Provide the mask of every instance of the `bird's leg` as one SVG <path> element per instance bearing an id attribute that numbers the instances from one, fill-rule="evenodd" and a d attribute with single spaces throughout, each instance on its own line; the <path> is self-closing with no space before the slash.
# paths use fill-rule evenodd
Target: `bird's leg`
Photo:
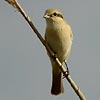
<path id="1" fill-rule="evenodd" d="M 68 75 L 69 74 L 69 70 L 66 60 L 65 63 L 67 70 Z"/>
<path id="2" fill-rule="evenodd" d="M 67 70 L 65 71 L 63 75 L 63 80 L 65 78 L 64 74 L 67 73 L 66 75 L 68 76 L 69 74 L 69 69 L 66 61 L 64 61 L 65 65 Z"/>

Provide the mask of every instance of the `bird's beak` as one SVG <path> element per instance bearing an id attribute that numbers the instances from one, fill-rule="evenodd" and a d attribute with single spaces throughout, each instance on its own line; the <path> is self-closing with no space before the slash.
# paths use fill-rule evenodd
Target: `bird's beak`
<path id="1" fill-rule="evenodd" d="M 50 18 L 50 16 L 46 15 L 45 15 L 42 17 L 46 19 Z"/>

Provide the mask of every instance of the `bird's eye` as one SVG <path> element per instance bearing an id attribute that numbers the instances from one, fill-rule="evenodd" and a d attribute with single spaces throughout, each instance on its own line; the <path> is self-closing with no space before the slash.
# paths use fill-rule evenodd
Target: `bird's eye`
<path id="1" fill-rule="evenodd" d="M 57 13 L 55 12 L 52 14 L 55 16 L 57 16 Z"/>

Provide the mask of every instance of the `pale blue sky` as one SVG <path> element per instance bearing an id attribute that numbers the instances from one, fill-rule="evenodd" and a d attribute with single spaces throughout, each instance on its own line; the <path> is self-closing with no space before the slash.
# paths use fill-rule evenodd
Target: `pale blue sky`
<path id="1" fill-rule="evenodd" d="M 63 80 L 64 86 L 65 91 L 64 94 L 57 96 L 53 96 L 50 94 L 51 82 L 52 77 L 51 76 L 51 66 L 47 55 L 45 49 L 29 26 L 25 21 L 23 17 L 13 8 L 9 5 L 3 0 L 1 0 L 0 3 L 0 100 L 66 100 L 78 100 L 78 98 L 66 80 Z M 35 0 L 37 1 L 29 0 L 18 0 L 24 9 L 31 18 L 37 28 L 41 34 L 43 36 L 44 36 L 45 28 L 45 21 L 43 18 L 44 11 L 49 8 L 55 7 L 56 8 L 61 9 L 65 18 L 71 26 L 73 31 L 74 36 L 71 55 L 68 61 L 68 64 L 71 75 L 73 79 L 82 90 L 86 96 L 87 100 L 99 100 L 100 98 L 100 77 L 99 79 L 100 73 L 100 44 L 99 46 L 100 40 L 100 5 L 100 1 L 98 0 L 83 0 L 85 1 L 79 0 Z"/>

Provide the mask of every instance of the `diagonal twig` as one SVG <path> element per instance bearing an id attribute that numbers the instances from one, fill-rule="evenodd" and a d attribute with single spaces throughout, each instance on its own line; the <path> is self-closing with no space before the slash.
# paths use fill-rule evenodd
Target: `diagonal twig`
<path id="1" fill-rule="evenodd" d="M 72 79 L 70 75 L 70 73 L 69 75 L 66 69 L 61 63 L 59 60 L 51 50 L 44 39 L 42 37 L 38 31 L 35 27 L 30 18 L 29 17 L 22 8 L 17 1 L 18 0 L 4 0 L 10 4 L 19 11 L 28 23 L 32 29 L 34 31 L 41 42 L 45 47 L 49 54 L 54 60 L 58 65 L 60 69 L 64 75 L 71 86 L 79 98 L 81 100 L 86 100 L 85 96 L 84 95 L 80 89 Z"/>

